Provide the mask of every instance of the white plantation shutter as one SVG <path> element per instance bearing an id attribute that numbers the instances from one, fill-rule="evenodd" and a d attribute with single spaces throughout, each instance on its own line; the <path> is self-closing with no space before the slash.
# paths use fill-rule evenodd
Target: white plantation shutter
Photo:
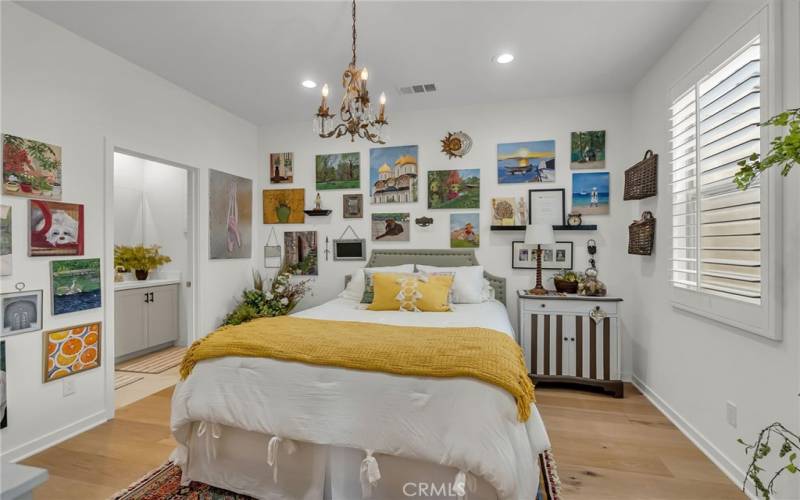
<path id="1" fill-rule="evenodd" d="M 757 182 L 744 192 L 740 191 L 733 182 L 733 176 L 739 167 L 736 162 L 760 152 L 761 137 L 760 38 L 756 37 L 727 61 L 699 81 L 674 101 L 671 110 L 672 186 L 673 220 L 672 282 L 675 286 L 756 304 L 761 303 L 761 190 Z"/>

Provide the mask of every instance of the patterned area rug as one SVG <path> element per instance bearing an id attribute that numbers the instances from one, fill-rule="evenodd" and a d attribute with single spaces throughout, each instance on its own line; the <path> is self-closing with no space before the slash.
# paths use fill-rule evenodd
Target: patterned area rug
<path id="1" fill-rule="evenodd" d="M 180 486 L 181 470 L 177 465 L 170 462 L 153 471 L 123 491 L 114 496 L 112 500 L 255 500 L 248 496 L 235 493 L 198 482 L 193 482 L 186 486 Z M 550 450 L 538 456 L 541 471 L 539 491 L 535 500 L 560 500 L 560 481 L 557 474 L 555 461 Z"/>
<path id="2" fill-rule="evenodd" d="M 144 377 L 136 374 L 119 372 L 115 372 L 115 383 L 114 387 L 116 391 L 121 388 L 142 380 Z"/>
<path id="3" fill-rule="evenodd" d="M 187 349 L 186 347 L 174 347 L 125 362 L 116 368 L 117 371 L 153 374 L 158 374 L 163 372 L 180 364 Z"/>

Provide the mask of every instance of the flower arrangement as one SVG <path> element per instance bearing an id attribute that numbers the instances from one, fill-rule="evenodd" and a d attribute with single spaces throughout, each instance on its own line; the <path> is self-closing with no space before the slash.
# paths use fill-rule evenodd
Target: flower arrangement
<path id="1" fill-rule="evenodd" d="M 115 268 L 121 267 L 127 271 L 132 271 L 136 273 L 137 279 L 143 280 L 147 278 L 149 271 L 153 270 L 164 264 L 171 262 L 171 258 L 165 255 L 160 255 L 160 248 L 157 244 L 146 248 L 144 245 L 130 246 L 117 245 L 114 251 L 114 264 Z"/>
<path id="2" fill-rule="evenodd" d="M 272 317 L 286 315 L 290 313 L 310 289 L 310 280 L 292 281 L 292 275 L 285 262 L 266 291 L 263 278 L 258 271 L 253 270 L 253 288 L 243 290 L 242 299 L 223 321 L 223 325 L 236 325 L 263 317 Z"/>
<path id="3" fill-rule="evenodd" d="M 573 294 L 577 292 L 579 284 L 584 278 L 583 274 L 581 273 L 570 270 L 563 269 L 556 273 L 553 277 L 554 284 L 557 291 L 563 293 L 571 293 Z"/>

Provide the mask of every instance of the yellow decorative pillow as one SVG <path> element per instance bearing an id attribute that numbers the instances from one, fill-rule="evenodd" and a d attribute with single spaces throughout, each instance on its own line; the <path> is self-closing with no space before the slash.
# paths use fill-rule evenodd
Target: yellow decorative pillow
<path id="1" fill-rule="evenodd" d="M 374 299 L 367 309 L 376 311 L 391 310 L 399 310 L 413 312 L 445 312 L 450 311 L 449 295 L 453 280 L 453 275 L 441 275 L 433 276 L 397 273 L 376 273 L 372 276 L 374 288 Z"/>

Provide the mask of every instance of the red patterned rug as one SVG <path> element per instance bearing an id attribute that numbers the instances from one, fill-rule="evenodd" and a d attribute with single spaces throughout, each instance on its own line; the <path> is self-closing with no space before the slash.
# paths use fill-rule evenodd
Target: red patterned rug
<path id="1" fill-rule="evenodd" d="M 255 500 L 251 497 L 197 482 L 192 482 L 186 486 L 180 485 L 181 473 L 180 467 L 170 462 L 151 472 L 125 490 L 114 496 L 112 500 Z M 540 475 L 540 487 L 536 500 L 560 500 L 560 481 L 557 474 L 555 461 L 550 450 L 539 455 Z"/>

